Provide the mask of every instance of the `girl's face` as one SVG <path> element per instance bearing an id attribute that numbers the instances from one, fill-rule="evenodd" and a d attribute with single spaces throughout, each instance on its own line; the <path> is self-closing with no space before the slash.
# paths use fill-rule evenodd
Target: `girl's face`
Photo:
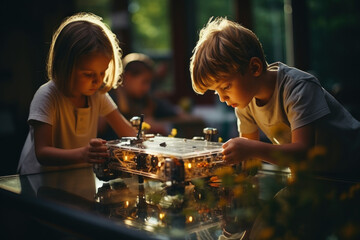
<path id="1" fill-rule="evenodd" d="M 108 69 L 109 63 L 111 59 L 102 53 L 94 53 L 86 55 L 80 57 L 75 64 L 73 75 L 74 79 L 74 85 L 72 90 L 72 94 L 74 97 L 89 96 L 93 95 L 101 86 L 105 75 L 105 71 Z"/>

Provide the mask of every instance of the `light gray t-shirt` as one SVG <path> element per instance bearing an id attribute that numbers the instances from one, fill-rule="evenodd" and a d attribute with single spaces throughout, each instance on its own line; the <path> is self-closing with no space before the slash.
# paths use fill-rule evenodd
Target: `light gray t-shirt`
<path id="1" fill-rule="evenodd" d="M 295 68 L 291 68 L 281 62 L 270 64 L 269 68 L 278 69 L 276 85 L 273 95 L 267 104 L 263 106 L 257 106 L 255 97 L 245 109 L 234 109 L 238 120 L 238 127 L 239 133 L 254 133 L 259 127 L 273 144 L 282 144 L 291 143 L 291 131 L 311 123 L 315 123 L 316 129 L 316 144 L 321 145 L 326 147 L 328 155 L 335 159 L 342 159 L 341 162 L 345 161 L 357 164 L 360 159 L 360 122 L 354 119 L 351 115 L 337 100 L 322 87 L 317 79 L 312 75 Z"/>
<path id="2" fill-rule="evenodd" d="M 90 139 L 97 137 L 98 116 L 106 116 L 118 107 L 107 93 L 103 94 L 98 92 L 88 98 L 88 108 L 76 108 L 69 99 L 60 92 L 53 81 L 49 81 L 40 87 L 35 94 L 30 106 L 28 121 L 30 125 L 29 133 L 26 140 L 19 160 L 18 171 L 22 174 L 35 173 L 45 171 L 73 167 L 77 166 L 55 167 L 49 167 L 41 166 L 36 157 L 34 146 L 34 130 L 31 121 L 34 120 L 46 123 L 52 125 L 53 146 L 57 148 L 68 149 L 76 148 L 85 146 L 89 143 Z"/>

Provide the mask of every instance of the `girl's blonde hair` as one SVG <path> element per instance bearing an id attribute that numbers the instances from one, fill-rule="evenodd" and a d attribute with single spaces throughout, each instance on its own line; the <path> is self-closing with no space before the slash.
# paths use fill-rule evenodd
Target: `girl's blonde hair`
<path id="1" fill-rule="evenodd" d="M 102 18 L 91 13 L 78 13 L 65 19 L 54 33 L 48 55 L 47 68 L 48 79 L 53 80 L 61 92 L 66 96 L 71 96 L 71 90 L 74 84 L 74 80 L 72 74 L 76 63 L 80 56 L 95 53 L 103 53 L 111 59 L 103 81 L 103 85 L 100 89 L 101 92 L 106 92 L 113 88 L 115 88 L 121 84 L 121 75 L 123 70 L 121 61 L 122 53 L 115 34 L 110 29 L 102 20 Z"/>
<path id="2" fill-rule="evenodd" d="M 208 87 L 228 78 L 239 72 L 244 75 L 252 57 L 258 57 L 265 67 L 267 65 L 261 44 L 255 34 L 250 30 L 244 27 L 239 24 L 220 17 L 213 19 L 211 17 L 207 24 L 200 32 L 198 41 L 193 51 L 193 54 L 190 60 L 190 70 L 193 90 L 199 94 L 203 94 L 207 91 Z"/>

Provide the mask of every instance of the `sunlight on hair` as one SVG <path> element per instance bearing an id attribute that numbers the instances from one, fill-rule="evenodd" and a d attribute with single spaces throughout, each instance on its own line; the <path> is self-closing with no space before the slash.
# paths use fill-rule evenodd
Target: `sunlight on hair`
<path id="1" fill-rule="evenodd" d="M 119 46 L 118 41 L 116 36 L 104 22 L 102 18 L 92 13 L 81 12 L 76 14 L 65 19 L 61 24 L 53 35 L 49 53 L 48 57 L 47 70 L 49 80 L 56 80 L 54 75 L 54 71 L 55 45 L 57 44 L 59 35 L 61 34 L 65 27 L 74 22 L 79 22 L 83 21 L 88 22 L 100 28 L 107 39 L 111 43 L 112 54 L 110 63 L 103 81 L 103 85 L 100 91 L 105 92 L 109 91 L 112 88 L 117 88 L 121 83 L 121 75 L 123 70 L 121 58 L 122 56 L 122 51 Z"/>

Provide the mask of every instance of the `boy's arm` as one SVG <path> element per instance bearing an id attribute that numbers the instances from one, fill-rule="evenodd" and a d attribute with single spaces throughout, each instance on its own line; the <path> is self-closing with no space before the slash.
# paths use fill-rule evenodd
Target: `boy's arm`
<path id="1" fill-rule="evenodd" d="M 91 139 L 89 144 L 86 146 L 74 149 L 62 149 L 53 147 L 52 136 L 52 126 L 46 123 L 35 121 L 31 124 L 34 126 L 34 138 L 35 150 L 36 156 L 40 164 L 46 166 L 63 166 L 72 164 L 89 162 L 90 163 L 99 163 L 103 162 L 108 155 L 106 146 L 104 145 L 105 141 L 100 139 Z"/>
<path id="2" fill-rule="evenodd" d="M 276 145 L 242 137 L 236 138 L 231 139 L 224 144 L 223 147 L 224 160 L 230 163 L 238 163 L 245 160 L 249 159 L 254 158 L 260 159 L 267 162 L 277 164 L 279 163 L 279 156 L 282 159 L 289 159 L 300 158 L 304 159 L 308 150 L 314 145 L 315 133 L 312 123 L 304 126 L 297 129 L 293 130 L 292 135 L 292 142 L 288 144 Z"/>
<path id="3" fill-rule="evenodd" d="M 119 137 L 126 136 L 136 136 L 136 132 L 132 126 L 131 126 L 130 122 L 126 120 L 124 116 L 120 113 L 118 109 L 116 109 L 104 117 L 106 118 L 106 119 L 109 124 Z"/>
<path id="4" fill-rule="evenodd" d="M 247 134 L 243 134 L 242 132 L 241 137 L 254 140 L 260 140 L 260 135 L 258 130 L 253 133 Z"/>

